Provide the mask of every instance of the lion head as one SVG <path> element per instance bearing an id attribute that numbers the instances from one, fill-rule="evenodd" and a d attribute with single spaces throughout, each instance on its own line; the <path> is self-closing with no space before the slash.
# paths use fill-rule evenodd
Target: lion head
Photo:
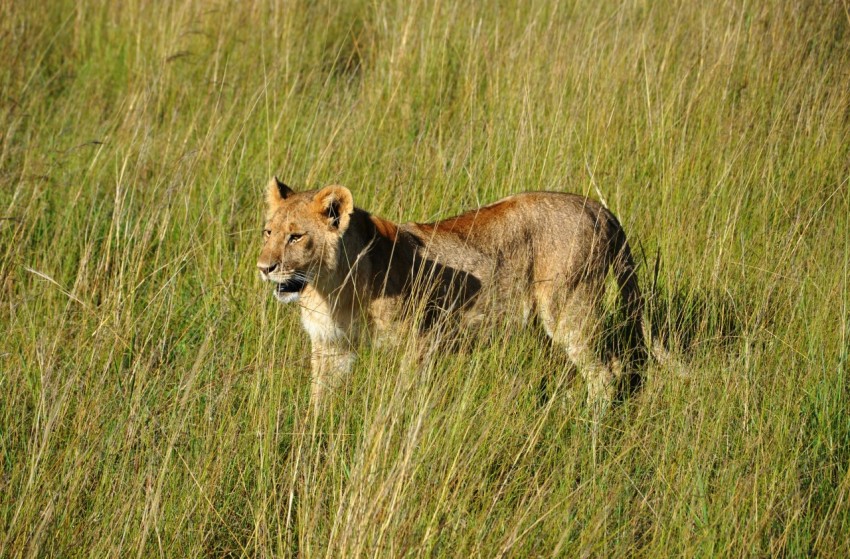
<path id="1" fill-rule="evenodd" d="M 306 286 L 315 282 L 335 277 L 337 271 L 343 235 L 348 227 L 354 208 L 352 194 L 347 188 L 340 186 L 328 186 L 320 190 L 297 193 L 274 176 L 268 185 L 266 199 L 267 203 L 266 222 L 263 232 L 264 244 L 257 264 L 262 279 L 275 284 L 274 294 L 282 302 L 296 301 Z"/>

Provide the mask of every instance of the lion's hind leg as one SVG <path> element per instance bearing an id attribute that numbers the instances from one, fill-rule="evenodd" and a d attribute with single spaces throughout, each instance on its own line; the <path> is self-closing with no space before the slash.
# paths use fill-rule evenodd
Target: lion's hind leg
<path id="1" fill-rule="evenodd" d="M 586 284 L 580 284 L 573 289 L 566 292 L 559 290 L 553 293 L 538 293 L 538 311 L 542 325 L 554 344 L 564 349 L 586 383 L 588 404 L 605 406 L 612 402 L 615 395 L 619 367 L 612 363 L 606 363 L 599 357 L 597 350 L 602 324 L 603 315 L 601 303 L 602 289 Z"/>

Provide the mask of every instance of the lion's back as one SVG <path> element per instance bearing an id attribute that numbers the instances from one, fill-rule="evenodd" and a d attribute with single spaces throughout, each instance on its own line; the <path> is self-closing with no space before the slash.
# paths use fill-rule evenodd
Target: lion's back
<path id="1" fill-rule="evenodd" d="M 553 192 L 527 192 L 517 194 L 460 215 L 432 223 L 414 223 L 404 226 L 434 254 L 457 258 L 462 257 L 471 259 L 478 254 L 509 261 L 515 253 L 518 257 L 532 256 L 537 259 L 563 258 L 584 260 L 593 256 L 598 247 L 607 245 L 621 228 L 614 215 L 598 202 L 590 198 L 574 194 Z"/>

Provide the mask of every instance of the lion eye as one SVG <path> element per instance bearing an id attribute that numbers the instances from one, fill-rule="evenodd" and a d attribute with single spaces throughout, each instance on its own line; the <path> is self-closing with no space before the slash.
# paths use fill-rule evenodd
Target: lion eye
<path id="1" fill-rule="evenodd" d="M 291 244 L 298 242 L 304 236 L 301 234 L 290 234 L 287 241 L 290 245 Z"/>
<path id="2" fill-rule="evenodd" d="M 271 234 L 271 230 L 267 229 L 264 229 L 263 232 L 263 237 L 264 239 L 268 239 L 269 238 Z"/>

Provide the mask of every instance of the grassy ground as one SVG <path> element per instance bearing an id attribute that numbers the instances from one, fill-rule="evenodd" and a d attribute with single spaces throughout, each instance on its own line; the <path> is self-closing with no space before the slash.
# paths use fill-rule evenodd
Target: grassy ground
<path id="1" fill-rule="evenodd" d="M 0 556 L 327 556 L 849 556 L 850 546 L 850 427 L 848 369 L 850 242 L 850 7 L 844 2 L 557 2 L 288 2 L 284 3 L 59 1 L 42 4 L 12 1 L 4 4 L 0 33 Z M 643 390 L 606 416 L 594 440 L 583 400 L 558 390 L 547 403 L 538 400 L 541 375 L 565 379 L 566 363 L 528 334 L 505 330 L 464 352 L 446 356 L 420 377 L 405 373 L 398 356 L 364 346 L 356 370 L 324 416 L 312 422 L 308 410 L 308 343 L 293 308 L 275 304 L 253 269 L 261 241 L 262 188 L 274 172 L 298 188 L 340 183 L 352 188 L 357 204 L 394 220 L 428 220 L 526 189 L 569 190 L 601 197 L 620 216 L 638 254 L 649 319 L 666 337 L 679 363 L 650 365 Z"/>

